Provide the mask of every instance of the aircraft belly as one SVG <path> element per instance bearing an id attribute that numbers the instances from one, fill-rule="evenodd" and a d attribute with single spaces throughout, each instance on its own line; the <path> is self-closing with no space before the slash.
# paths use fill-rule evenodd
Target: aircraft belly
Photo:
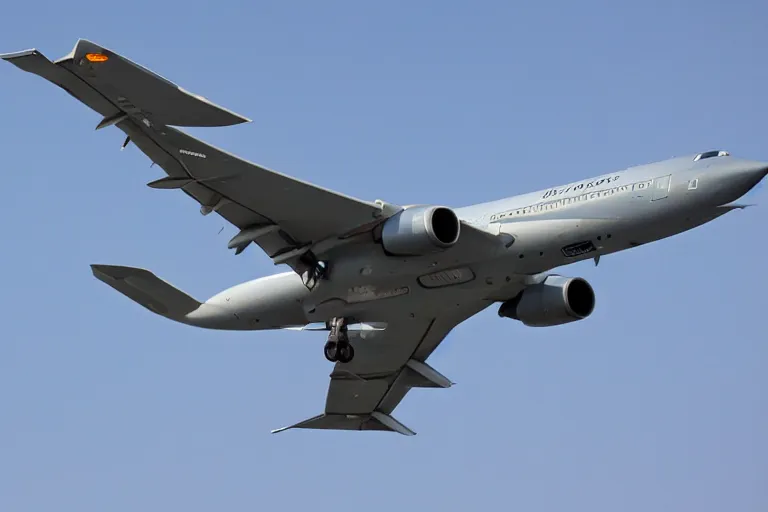
<path id="1" fill-rule="evenodd" d="M 304 301 L 304 308 L 307 316 L 311 322 L 323 322 L 335 316 L 351 317 L 362 322 L 375 322 L 399 316 L 414 318 L 436 316 L 446 312 L 449 308 L 461 307 L 470 301 L 495 300 L 501 290 L 516 288 L 516 295 L 525 276 L 515 273 L 515 269 L 505 257 L 497 259 L 439 269 L 433 268 L 426 272 L 377 276 L 373 275 L 367 276 L 357 275 L 354 279 L 342 280 L 335 276 L 319 285 Z"/>
<path id="2" fill-rule="evenodd" d="M 324 283 L 316 289 L 305 303 L 308 318 L 313 322 L 322 322 L 337 316 L 350 317 L 362 322 L 376 322 L 388 318 L 403 316 L 408 317 L 433 316 L 443 310 L 451 295 L 444 290 L 432 289 L 420 287 L 414 275 L 407 278 L 403 277 L 384 282 L 362 281 L 356 284 Z M 324 286 L 334 288 L 334 292 L 321 293 Z M 472 290 L 465 283 L 462 290 L 465 294 Z"/>

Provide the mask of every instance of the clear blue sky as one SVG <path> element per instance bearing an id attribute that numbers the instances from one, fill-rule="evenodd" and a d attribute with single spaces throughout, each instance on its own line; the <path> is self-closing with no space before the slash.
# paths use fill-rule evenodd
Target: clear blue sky
<path id="1" fill-rule="evenodd" d="M 599 297 L 596 312 L 585 322 L 538 331 L 497 317 L 494 307 L 456 328 L 429 362 L 459 384 L 450 390 L 415 390 L 394 415 L 420 435 L 300 431 L 269 435 L 269 430 L 322 412 L 330 367 L 321 354 L 323 334 L 286 332 L 230 333 L 196 330 L 154 316 L 91 277 L 90 262 L 145 266 L 201 300 L 238 282 L 281 271 L 253 247 L 237 258 L 225 247 L 234 230 L 214 215 L 203 218 L 194 202 L 179 192 L 150 190 L 144 184 L 163 175 L 134 146 L 121 153 L 122 134 L 116 128 L 93 132 L 100 117 L 51 84 L 4 63 L 0 67 L 0 140 L 3 187 L 0 320 L 0 511 L 270 510 L 473 510 L 486 507 L 526 511 L 768 511 L 768 452 L 767 203 L 669 240 L 563 270 L 590 279 Z M 246 126 L 191 131 L 216 145 L 283 172 L 362 198 L 460 206 L 530 191 L 676 155 L 721 148 L 747 158 L 768 160 L 768 5 L 764 1 L 614 2 L 376 2 L 161 2 L 10 2 L 3 6 L 0 52 L 36 47 L 52 59 L 64 56 L 81 36 L 111 48 L 193 91 L 255 120 Z"/>

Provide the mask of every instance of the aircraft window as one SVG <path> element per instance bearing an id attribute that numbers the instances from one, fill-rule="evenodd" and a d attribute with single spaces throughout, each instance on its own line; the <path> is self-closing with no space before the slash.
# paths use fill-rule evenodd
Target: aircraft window
<path id="1" fill-rule="evenodd" d="M 693 190 L 697 188 L 698 183 L 698 179 L 697 178 L 689 181 L 688 188 L 689 190 Z"/>
<path id="2" fill-rule="evenodd" d="M 694 159 L 694 161 L 697 161 L 714 157 L 730 156 L 729 152 L 721 150 L 715 150 L 713 151 L 709 151 L 698 154 Z"/>

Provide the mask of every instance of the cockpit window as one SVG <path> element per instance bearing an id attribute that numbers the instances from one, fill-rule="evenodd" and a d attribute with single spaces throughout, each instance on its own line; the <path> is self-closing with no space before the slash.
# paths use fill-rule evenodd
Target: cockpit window
<path id="1" fill-rule="evenodd" d="M 730 156 L 729 152 L 722 150 L 712 150 L 714 151 L 709 151 L 701 153 L 695 156 L 694 161 L 716 157 Z"/>

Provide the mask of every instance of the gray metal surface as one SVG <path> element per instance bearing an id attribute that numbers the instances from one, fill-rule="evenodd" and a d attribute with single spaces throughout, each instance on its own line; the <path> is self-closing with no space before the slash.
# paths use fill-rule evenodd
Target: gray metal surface
<path id="1" fill-rule="evenodd" d="M 272 257 L 299 247 L 339 235 L 365 224 L 375 222 L 382 213 L 381 207 L 315 186 L 246 161 L 194 138 L 168 125 L 187 126 L 221 126 L 248 121 L 243 117 L 232 113 L 180 88 L 173 83 L 113 52 L 81 39 L 69 55 L 53 63 L 36 50 L 3 55 L 3 59 L 26 71 L 36 74 L 56 84 L 109 120 L 128 135 L 133 143 L 172 177 L 187 180 L 179 188 L 199 202 L 204 213 L 214 211 L 241 229 L 276 224 L 280 229 L 256 241 Z M 108 55 L 106 62 L 90 62 L 84 57 L 89 53 Z"/>

